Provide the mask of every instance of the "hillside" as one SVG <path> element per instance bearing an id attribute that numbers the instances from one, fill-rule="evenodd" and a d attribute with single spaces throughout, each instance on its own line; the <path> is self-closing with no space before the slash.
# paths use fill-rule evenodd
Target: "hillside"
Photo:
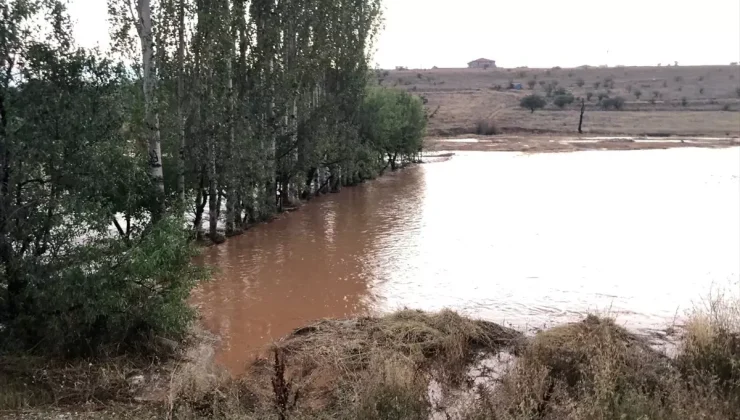
<path id="1" fill-rule="evenodd" d="M 740 66 L 701 66 L 667 67 L 638 67 L 551 69 L 486 69 L 378 70 L 377 75 L 382 86 L 393 86 L 414 92 L 426 99 L 429 115 L 428 135 L 432 137 L 454 136 L 478 133 L 477 124 L 483 121 L 492 123 L 502 133 L 576 133 L 581 99 L 591 92 L 593 96 L 586 103 L 583 133 L 605 135 L 625 135 L 737 137 L 740 133 Z M 576 101 L 562 109 L 557 108 L 549 97 L 546 108 L 532 113 L 519 107 L 521 98 L 534 92 L 546 97 L 546 87 L 552 82 L 568 90 L 576 97 Z M 599 93 L 625 98 L 624 109 L 606 111 L 601 108 L 598 98 Z M 509 89 L 510 83 L 521 83 L 523 90 Z M 529 81 L 534 81 L 534 88 L 530 90 Z"/>

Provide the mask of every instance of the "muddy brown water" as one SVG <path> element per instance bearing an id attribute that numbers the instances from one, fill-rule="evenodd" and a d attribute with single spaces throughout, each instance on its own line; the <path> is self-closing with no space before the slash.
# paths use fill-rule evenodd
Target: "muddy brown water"
<path id="1" fill-rule="evenodd" d="M 371 182 L 315 199 L 296 211 L 205 251 L 202 261 L 217 269 L 213 280 L 200 286 L 192 296 L 207 328 L 222 337 L 216 360 L 237 373 L 265 346 L 298 327 L 320 318 L 382 313 L 405 307 L 432 310 L 451 308 L 470 315 L 530 330 L 578 319 L 589 312 L 608 312 L 624 325 L 637 330 L 660 329 L 673 322 L 716 287 L 737 287 L 740 275 L 740 148 L 531 154 L 488 152 L 465 152 L 393 173 Z"/>

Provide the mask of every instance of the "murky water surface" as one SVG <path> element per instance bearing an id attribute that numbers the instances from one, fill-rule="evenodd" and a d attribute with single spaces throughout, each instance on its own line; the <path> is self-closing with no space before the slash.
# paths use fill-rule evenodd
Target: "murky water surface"
<path id="1" fill-rule="evenodd" d="M 266 344 L 315 319 L 390 311 L 402 307 L 436 310 L 447 307 L 475 316 L 524 328 L 575 320 L 590 311 L 610 312 L 621 323 L 635 329 L 662 328 L 715 288 L 738 282 L 740 275 L 740 148 L 534 154 L 479 152 L 461 153 L 448 160 L 417 166 L 335 194 L 317 198 L 301 209 L 206 251 L 203 260 L 219 269 L 215 279 L 199 288 L 193 296 L 207 326 L 224 339 L 217 360 L 237 372 Z"/>

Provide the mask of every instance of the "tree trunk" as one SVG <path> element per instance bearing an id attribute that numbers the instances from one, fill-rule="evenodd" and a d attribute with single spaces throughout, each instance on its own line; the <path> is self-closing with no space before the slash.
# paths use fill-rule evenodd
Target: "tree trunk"
<path id="1" fill-rule="evenodd" d="M 581 134 L 582 134 L 582 126 L 585 109 L 585 100 L 582 99 L 582 103 L 581 106 L 579 123 L 578 128 L 578 133 Z"/>
<path id="2" fill-rule="evenodd" d="M 218 199 L 217 194 L 216 153 L 215 146 L 215 140 L 213 137 L 213 133 L 209 133 L 208 138 L 208 150 L 207 154 L 208 174 L 209 213 L 209 237 L 215 242 L 218 236 L 217 233 L 218 211 L 217 204 Z"/>
<path id="3" fill-rule="evenodd" d="M 227 66 L 228 113 L 229 135 L 225 156 L 227 160 L 227 164 L 225 169 L 226 183 L 225 187 L 226 191 L 226 220 L 225 231 L 227 236 L 233 235 L 235 228 L 235 201 L 237 198 L 235 190 L 235 185 L 233 173 L 235 169 L 233 151 L 233 147 L 235 140 L 235 97 L 233 79 L 233 68 L 234 48 L 230 45 Z M 233 20 L 229 12 L 229 21 Z"/>
<path id="4" fill-rule="evenodd" d="M 164 204 L 165 195 L 162 163 L 161 158 L 161 144 L 160 137 L 159 116 L 156 104 L 155 90 L 156 80 L 156 71 L 153 59 L 154 55 L 154 46 L 152 34 L 152 26 L 150 0 L 138 0 L 138 7 L 139 21 L 136 25 L 141 44 L 143 72 L 143 90 L 145 105 L 145 127 L 148 140 L 149 156 L 149 173 L 154 191 L 154 202 L 151 211 L 154 222 L 163 216 L 164 210 Z"/>
<path id="5" fill-rule="evenodd" d="M 185 28 L 184 13 L 184 6 L 185 0 L 179 0 L 178 19 L 178 62 L 177 105 L 179 137 L 178 164 L 178 182 L 177 184 L 179 200 L 184 210 L 185 198 L 185 156 L 186 144 L 185 127 L 183 107 L 184 107 L 184 51 L 185 47 L 184 32 Z"/>

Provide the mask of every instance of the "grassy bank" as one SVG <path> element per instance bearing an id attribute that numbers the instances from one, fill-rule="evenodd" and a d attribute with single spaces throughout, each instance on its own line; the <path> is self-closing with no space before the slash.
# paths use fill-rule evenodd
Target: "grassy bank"
<path id="1" fill-rule="evenodd" d="M 76 369 L 89 371 L 88 376 L 76 376 L 80 372 L 46 369 L 46 382 L 30 382 L 26 372 L 4 368 L 0 370 L 0 383 L 6 391 L 0 401 L 4 409 L 32 406 L 26 418 L 47 418 L 71 411 L 83 412 L 79 418 L 129 418 L 358 419 L 536 419 L 732 419 L 740 414 L 740 311 L 736 301 L 715 298 L 705 310 L 698 311 L 689 319 L 676 356 L 670 358 L 652 348 L 644 338 L 633 334 L 608 319 L 590 316 L 580 322 L 555 327 L 528 338 L 517 332 L 493 323 L 469 319 L 449 310 L 434 314 L 405 310 L 379 318 L 322 321 L 299 329 L 277 343 L 266 358 L 254 362 L 243 377 L 232 378 L 214 371 L 202 352 L 152 366 L 163 366 L 158 373 L 162 386 L 158 397 L 147 403 L 135 395 L 134 372 L 144 368 L 142 376 L 153 376 L 141 365 L 127 371 L 116 371 L 112 364 Z M 75 394 L 75 398 L 58 400 L 59 390 L 70 387 L 87 391 Z"/>

